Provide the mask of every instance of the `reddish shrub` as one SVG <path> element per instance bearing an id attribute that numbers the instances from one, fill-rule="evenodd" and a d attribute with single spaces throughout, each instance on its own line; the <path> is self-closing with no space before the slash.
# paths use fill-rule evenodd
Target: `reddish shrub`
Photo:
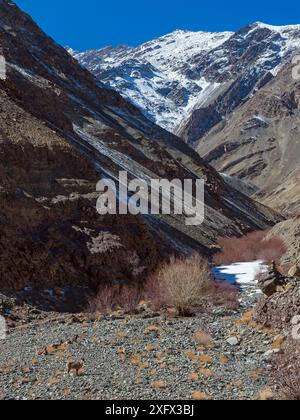
<path id="1" fill-rule="evenodd" d="M 239 262 L 247 262 L 261 260 L 267 263 L 271 263 L 271 261 L 275 261 L 279 264 L 281 258 L 287 250 L 287 248 L 283 241 L 280 237 L 273 237 L 269 238 L 267 237 L 268 231 L 260 231 L 251 233 L 239 238 L 221 238 L 219 241 L 222 251 L 214 256 L 213 262 L 217 265 L 227 265 Z"/>
<path id="2" fill-rule="evenodd" d="M 130 312 L 135 310 L 142 298 L 142 294 L 141 287 L 136 284 L 108 284 L 102 286 L 99 290 L 96 296 L 92 298 L 87 309 L 87 312 L 92 313 L 98 312 L 103 314 L 108 313 L 121 309 L 126 312 Z"/>

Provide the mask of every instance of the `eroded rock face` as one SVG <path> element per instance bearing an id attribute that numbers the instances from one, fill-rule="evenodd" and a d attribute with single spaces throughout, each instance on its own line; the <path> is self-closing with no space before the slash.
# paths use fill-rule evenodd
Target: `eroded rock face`
<path id="1" fill-rule="evenodd" d="M 292 266 L 288 273 L 288 276 L 293 277 L 295 277 L 300 278 L 300 266 L 298 264 L 294 264 L 296 265 L 293 265 L 293 268 Z"/>
<path id="2" fill-rule="evenodd" d="M 293 277 L 287 277 L 281 274 L 277 269 L 274 262 L 267 273 L 259 280 L 259 286 L 264 294 L 260 301 L 255 309 L 255 319 L 263 325 L 277 329 L 282 329 L 289 333 L 291 332 L 293 326 L 292 324 L 294 317 L 300 316 L 300 282 L 299 278 Z M 295 272 L 293 268 L 290 272 Z"/>
<path id="3" fill-rule="evenodd" d="M 273 295 L 279 288 L 287 284 L 287 281 L 281 273 L 277 270 L 275 262 L 274 264 L 273 262 L 268 272 L 263 275 L 258 284 L 260 289 L 261 289 L 264 294 L 269 297 Z"/>
<path id="4" fill-rule="evenodd" d="M 282 266 L 289 268 L 296 264 L 295 263 L 296 261 L 299 266 L 300 256 L 300 216 L 298 216 L 278 224 L 270 231 L 269 237 L 276 236 L 280 236 L 284 241 L 288 249 L 287 253 L 282 257 Z M 290 273 L 292 278 L 295 273 Z"/>
<path id="5" fill-rule="evenodd" d="M 287 279 L 287 285 L 280 290 L 268 297 L 263 297 L 257 306 L 255 312 L 255 319 L 264 325 L 278 329 L 282 329 L 288 333 L 292 332 L 292 322 L 293 318 L 300 315 L 300 284 L 299 279 Z"/>
<path id="6" fill-rule="evenodd" d="M 68 144 L 65 139 L 43 125 L 40 121 L 17 106 L 2 92 L 0 96 L 1 111 L 0 128 L 1 132 L 0 147 L 1 160 L 0 167 L 0 290 L 18 290 L 28 286 L 43 289 L 70 284 L 75 286 L 86 285 L 96 289 L 102 282 L 117 281 L 141 281 L 151 269 L 155 268 L 159 260 L 157 246 L 147 228 L 141 219 L 129 216 L 120 219 L 116 216 L 99 216 L 96 211 L 96 201 L 95 186 L 98 179 L 96 171 L 87 159 Z"/>
<path id="7" fill-rule="evenodd" d="M 19 290 L 29 285 L 38 289 L 69 285 L 87 285 L 95 289 L 100 285 L 106 282 L 119 281 L 142 281 L 149 271 L 155 268 L 159 258 L 155 244 L 145 225 L 139 219 L 127 217 L 121 220 L 116 217 L 101 217 L 96 213 L 92 201 L 79 195 L 76 200 L 65 197 L 62 202 L 47 208 L 43 208 L 34 201 L 23 197 L 17 197 L 12 194 L 1 194 L 1 205 L 0 214 L 2 218 L 10 213 L 6 207 L 12 207 L 23 215 L 20 219 L 17 214 L 10 220 L 6 217 L 5 223 L 1 224 L 0 257 L 0 286 L 2 290 Z"/>

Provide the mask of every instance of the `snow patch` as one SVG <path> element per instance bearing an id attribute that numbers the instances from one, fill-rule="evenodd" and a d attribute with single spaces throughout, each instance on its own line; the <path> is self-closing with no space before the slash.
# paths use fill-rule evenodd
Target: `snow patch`
<path id="1" fill-rule="evenodd" d="M 268 266 L 264 262 L 259 260 L 259 261 L 248 262 L 244 262 L 236 263 L 231 265 L 211 268 L 216 280 L 225 281 L 233 285 L 237 285 L 241 287 L 241 289 L 247 290 L 250 289 L 256 293 L 261 293 L 257 286 L 257 276 L 261 273 L 267 272 Z"/>

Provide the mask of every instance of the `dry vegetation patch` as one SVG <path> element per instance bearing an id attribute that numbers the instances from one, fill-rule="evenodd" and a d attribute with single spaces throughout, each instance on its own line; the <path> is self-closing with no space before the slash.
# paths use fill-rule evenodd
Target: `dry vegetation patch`
<path id="1" fill-rule="evenodd" d="M 147 306 L 155 310 L 168 310 L 169 315 L 173 309 L 176 315 L 186 317 L 205 311 L 214 306 L 225 306 L 231 309 L 235 309 L 239 306 L 237 289 L 225 283 L 216 282 L 213 277 L 208 262 L 199 255 L 196 254 L 188 258 L 178 257 L 172 257 L 168 262 L 163 264 L 157 272 L 153 274 L 147 279 L 131 284 L 125 283 L 115 284 L 117 283 L 103 285 L 99 290 L 97 295 L 91 300 L 87 311 L 91 313 L 113 313 L 118 310 L 122 310 L 128 313 L 133 313 L 142 306 L 143 311 Z"/>
<path id="2" fill-rule="evenodd" d="M 160 298 L 164 305 L 175 308 L 179 316 L 190 316 L 196 313 L 203 311 L 212 306 L 219 306 L 223 305 L 232 307 L 233 302 L 236 306 L 237 300 L 236 290 L 228 285 L 219 283 L 214 280 L 208 263 L 200 255 L 196 254 L 189 258 L 172 258 L 170 262 L 162 266 L 155 276 Z"/>
<path id="3" fill-rule="evenodd" d="M 200 346 L 210 349 L 214 347 L 214 341 L 212 335 L 203 331 L 199 331 L 195 333 L 193 338 L 196 343 Z"/>
<path id="4" fill-rule="evenodd" d="M 217 265 L 229 265 L 238 262 L 247 262 L 260 260 L 269 263 L 276 261 L 279 265 L 282 256 L 287 252 L 287 247 L 282 239 L 276 236 L 269 238 L 267 236 L 270 231 L 259 231 L 250 233 L 242 237 L 226 238 L 219 239 L 219 245 L 222 249 L 222 251 L 214 256 L 214 263 Z"/>

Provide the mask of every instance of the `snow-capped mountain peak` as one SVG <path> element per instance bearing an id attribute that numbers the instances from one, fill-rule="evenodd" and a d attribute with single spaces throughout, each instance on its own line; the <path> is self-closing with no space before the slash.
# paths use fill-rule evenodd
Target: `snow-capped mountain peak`
<path id="1" fill-rule="evenodd" d="M 300 30 L 300 24 L 292 25 L 280 26 L 274 25 L 270 25 L 259 21 L 254 23 L 254 25 L 260 28 L 264 29 L 268 29 L 271 31 L 273 31 L 283 33 L 291 31 Z"/>
<path id="2" fill-rule="evenodd" d="M 281 65 L 290 54 L 300 47 L 300 25 L 277 27 L 257 22 L 237 32 L 197 32 L 178 30 L 148 42 L 137 47 L 121 46 L 115 48 L 111 47 L 79 53 L 68 50 L 77 59 L 105 84 L 118 91 L 141 109 L 146 116 L 168 130 L 180 134 L 188 141 L 193 142 L 198 139 L 209 129 L 223 118 L 242 102 L 248 99 L 265 80 L 276 75 Z M 206 120 L 205 124 L 201 121 L 200 128 L 194 113 L 207 108 L 216 101 L 220 105 L 209 115 L 205 115 Z M 228 97 L 228 90 L 234 94 L 234 99 Z M 224 104 L 220 103 L 220 98 L 224 98 L 227 94 Z M 189 125 L 192 118 L 192 127 Z"/>

